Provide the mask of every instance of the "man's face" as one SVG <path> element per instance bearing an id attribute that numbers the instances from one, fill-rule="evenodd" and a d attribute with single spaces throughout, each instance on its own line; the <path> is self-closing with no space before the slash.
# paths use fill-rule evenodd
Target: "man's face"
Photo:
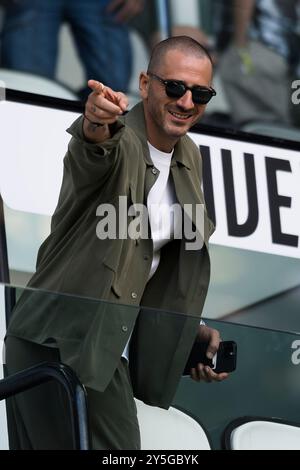
<path id="1" fill-rule="evenodd" d="M 165 91 L 165 85 L 150 75 L 141 74 L 140 79 L 140 83 L 141 95 L 143 99 L 148 138 L 155 147 L 165 151 L 170 151 L 174 146 L 179 138 L 187 133 L 190 128 L 201 118 L 205 110 L 206 105 L 195 104 L 192 99 L 192 94 L 189 89 L 181 98 L 172 98 L 168 97 Z M 196 58 L 191 54 L 186 54 L 178 50 L 170 50 L 165 56 L 159 68 L 153 72 L 164 80 L 171 79 L 183 81 L 186 85 L 190 87 L 198 85 L 210 87 L 212 78 L 212 66 L 208 58 Z"/>

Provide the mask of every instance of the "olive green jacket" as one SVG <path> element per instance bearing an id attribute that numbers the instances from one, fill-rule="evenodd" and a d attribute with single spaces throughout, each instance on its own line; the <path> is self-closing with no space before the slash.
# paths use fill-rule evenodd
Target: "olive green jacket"
<path id="1" fill-rule="evenodd" d="M 101 391 L 108 385 L 132 330 L 130 365 L 135 395 L 148 403 L 168 407 L 172 399 L 194 339 L 208 288 L 210 267 L 206 242 L 214 227 L 204 212 L 204 246 L 196 251 L 186 250 L 186 239 L 170 241 L 162 250 L 159 267 L 152 279 L 147 283 L 154 251 L 151 238 L 121 238 L 100 240 L 97 234 L 97 225 L 101 219 L 97 210 L 99 204 L 108 203 L 115 205 L 118 220 L 123 217 L 127 225 L 132 222 L 137 214 L 126 215 L 127 208 L 119 210 L 119 196 L 126 196 L 127 206 L 137 203 L 143 204 L 158 175 L 151 161 L 147 143 L 143 107 L 141 103 L 117 122 L 113 137 L 101 144 L 88 143 L 82 135 L 82 116 L 67 130 L 72 136 L 64 162 L 64 177 L 57 207 L 52 219 L 51 233 L 39 249 L 36 272 L 28 285 L 32 290 L 24 292 L 17 304 L 7 334 L 59 348 L 62 360 L 73 368 L 86 386 Z M 176 145 L 171 164 L 171 172 L 177 198 L 181 206 L 185 204 L 204 204 L 201 186 L 202 177 L 199 150 L 188 136 L 183 136 Z M 192 219 L 195 226 L 197 221 L 194 213 Z"/>

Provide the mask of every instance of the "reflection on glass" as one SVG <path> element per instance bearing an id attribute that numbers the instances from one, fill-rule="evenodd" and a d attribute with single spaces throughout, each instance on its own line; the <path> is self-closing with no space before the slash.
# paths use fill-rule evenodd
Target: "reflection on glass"
<path id="1" fill-rule="evenodd" d="M 300 414 L 298 404 L 298 400 L 300 389 L 300 335 L 295 333 L 282 332 L 249 327 L 216 321 L 208 323 L 220 331 L 223 340 L 235 340 L 238 346 L 236 371 L 232 373 L 228 380 L 218 384 L 193 383 L 189 378 L 182 378 L 173 404 L 187 410 L 199 419 L 208 432 L 213 441 L 213 448 L 220 448 L 224 429 L 233 420 L 244 416 L 272 418 L 276 417 L 300 424 Z"/>
<path id="2" fill-rule="evenodd" d="M 112 360 L 110 351 L 117 350 L 120 356 L 131 326 L 136 322 L 129 358 L 129 368 L 136 398 L 153 405 L 157 405 L 157 401 L 169 400 L 171 396 L 166 392 L 174 386 L 170 380 L 170 372 L 180 374 L 189 351 L 181 349 L 181 355 L 175 354 L 169 338 L 173 337 L 182 344 L 187 337 L 192 338 L 191 332 L 197 328 L 198 318 L 165 311 L 121 305 L 77 296 L 71 296 L 31 289 L 17 289 L 18 305 L 23 308 L 23 317 L 24 337 L 28 334 L 26 314 L 34 309 L 41 314 L 42 321 L 35 324 L 37 339 L 49 349 L 55 350 L 59 344 L 61 360 L 73 366 L 88 390 L 101 388 L 101 383 L 107 379 L 107 363 Z M 237 345 L 237 368 L 224 383 L 207 384 L 202 382 L 196 383 L 188 377 L 182 377 L 171 405 L 198 419 L 206 431 L 213 448 L 220 448 L 222 434 L 228 423 L 237 418 L 245 416 L 270 418 L 274 417 L 299 423 L 300 419 L 298 401 L 300 386 L 300 334 L 249 327 L 218 321 L 209 320 L 208 325 L 219 330 L 223 341 L 235 341 Z M 3 285 L 1 285 L 1 338 L 5 335 Z M 72 335 L 65 336 L 67 322 L 71 327 Z M 171 369 L 165 365 L 171 360 Z M 151 407 L 145 411 L 151 414 Z M 53 337 L 48 333 L 53 329 Z M 155 406 L 153 413 L 159 412 Z M 12 315 L 11 326 L 14 321 Z"/>

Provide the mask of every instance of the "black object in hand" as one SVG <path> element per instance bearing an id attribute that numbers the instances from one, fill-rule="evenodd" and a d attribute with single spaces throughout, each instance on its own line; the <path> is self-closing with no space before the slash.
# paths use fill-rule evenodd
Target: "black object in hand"
<path id="1" fill-rule="evenodd" d="M 191 369 L 196 367 L 200 363 L 207 365 L 216 373 L 227 372 L 231 372 L 236 369 L 237 349 L 237 344 L 233 341 L 228 341 L 220 342 L 219 348 L 215 356 L 211 360 L 206 357 L 206 353 L 208 345 L 209 344 L 197 341 L 194 344 L 187 362 L 184 370 L 183 375 L 190 375 Z"/>

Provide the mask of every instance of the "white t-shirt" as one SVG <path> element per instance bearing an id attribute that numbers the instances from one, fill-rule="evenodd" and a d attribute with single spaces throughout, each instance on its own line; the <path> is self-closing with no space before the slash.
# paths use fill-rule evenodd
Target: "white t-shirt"
<path id="1" fill-rule="evenodd" d="M 153 259 L 148 281 L 153 276 L 157 269 L 160 261 L 160 250 L 168 242 L 173 239 L 176 222 L 180 223 L 176 218 L 171 210 L 172 205 L 177 202 L 173 180 L 170 176 L 170 168 L 173 151 L 169 153 L 162 152 L 154 147 L 148 142 L 150 154 L 155 169 L 160 170 L 156 181 L 149 192 L 147 200 L 147 206 L 151 231 L 151 235 L 153 242 Z"/>
<path id="2" fill-rule="evenodd" d="M 147 206 L 153 244 L 153 258 L 148 280 L 154 275 L 159 265 L 160 259 L 160 251 L 162 247 L 174 238 L 174 233 L 178 233 L 177 231 L 182 220 L 176 217 L 177 212 L 172 210 L 172 205 L 177 203 L 173 180 L 170 176 L 170 168 L 173 151 L 169 153 L 162 152 L 154 147 L 148 142 L 151 159 L 154 165 L 154 169 L 159 170 L 158 176 L 148 195 L 147 202 Z M 122 356 L 128 360 L 129 356 L 129 347 L 130 337 L 124 350 Z M 201 319 L 200 324 L 205 324 Z"/>
<path id="3" fill-rule="evenodd" d="M 151 235 L 153 242 L 153 258 L 148 280 L 154 275 L 159 265 L 160 259 L 160 249 L 173 238 L 176 221 L 172 214 L 168 214 L 168 209 L 176 202 L 176 198 L 173 180 L 169 177 L 170 173 L 170 168 L 173 151 L 169 153 L 162 152 L 154 147 L 148 142 L 151 159 L 154 165 L 153 169 L 160 171 L 156 180 L 149 192 L 147 200 L 147 206 L 151 231 Z M 128 360 L 129 354 L 129 339 L 122 355 Z"/>

